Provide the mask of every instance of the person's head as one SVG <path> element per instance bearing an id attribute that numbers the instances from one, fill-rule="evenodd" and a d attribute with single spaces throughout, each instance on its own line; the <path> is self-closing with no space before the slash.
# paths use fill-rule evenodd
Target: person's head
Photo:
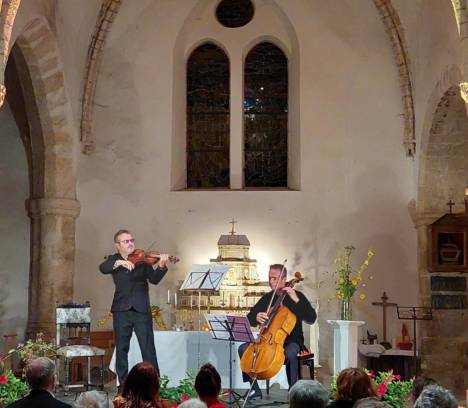
<path id="1" fill-rule="evenodd" d="M 187 400 L 186 400 L 179 404 L 178 407 L 181 408 L 207 408 L 207 404 L 202 401 L 196 398 L 192 398 Z"/>
<path id="2" fill-rule="evenodd" d="M 107 394 L 105 391 L 92 390 L 90 391 L 82 392 L 77 398 L 73 404 L 73 408 L 108 408 L 109 404 Z"/>
<path id="3" fill-rule="evenodd" d="M 29 361 L 26 367 L 26 372 L 25 374 L 27 383 L 29 384 L 32 390 L 53 390 L 55 386 L 55 366 L 54 362 L 50 359 L 46 357 L 40 357 Z"/>
<path id="4" fill-rule="evenodd" d="M 412 385 L 411 394 L 411 398 L 413 402 L 416 401 L 419 396 L 424 388 L 425 387 L 429 385 L 436 385 L 436 381 L 433 379 L 429 377 L 419 376 L 414 379 Z"/>
<path id="5" fill-rule="evenodd" d="M 348 368 L 341 371 L 336 381 L 336 395 L 335 399 L 340 400 L 345 400 L 356 401 L 363 398 L 372 397 L 376 395 L 376 393 L 372 385 L 370 377 L 367 374 L 362 368 Z"/>
<path id="6" fill-rule="evenodd" d="M 418 398 L 414 404 L 414 408 L 457 408 L 457 401 L 451 392 L 444 388 L 440 386 L 436 385 L 427 385 L 422 391 Z"/>
<path id="7" fill-rule="evenodd" d="M 114 235 L 114 243 L 117 250 L 122 256 L 126 257 L 135 250 L 134 239 L 129 231 L 125 229 L 119 229 Z"/>
<path id="8" fill-rule="evenodd" d="M 269 270 L 269 277 L 268 275 L 270 288 L 274 290 L 277 284 L 277 281 L 280 279 L 281 273 L 283 269 L 283 265 L 279 264 L 272 264 L 274 265 L 270 265 Z M 279 290 L 285 287 L 286 283 L 286 281 L 287 271 L 285 267 L 280 281 L 278 285 Z"/>
<path id="9" fill-rule="evenodd" d="M 289 408 L 322 408 L 326 407 L 329 400 L 329 392 L 318 381 L 312 380 L 298 380 L 291 388 L 289 392 Z"/>
<path id="10" fill-rule="evenodd" d="M 141 362 L 133 367 L 128 374 L 125 379 L 123 387 L 122 397 L 128 400 L 134 401 L 137 406 L 142 402 L 149 402 L 156 404 L 158 399 L 160 386 L 158 373 L 157 372 L 153 365 L 147 362 Z"/>
<path id="11" fill-rule="evenodd" d="M 221 390 L 221 378 L 218 372 L 214 366 L 208 363 L 201 367 L 195 379 L 195 388 L 197 392 L 200 397 L 206 397 L 210 396 L 217 397 Z"/>
<path id="12" fill-rule="evenodd" d="M 353 406 L 353 408 L 392 408 L 392 406 L 387 403 L 383 401 L 381 401 L 374 397 L 369 397 L 367 398 L 361 399 L 357 401 L 356 402 Z"/>

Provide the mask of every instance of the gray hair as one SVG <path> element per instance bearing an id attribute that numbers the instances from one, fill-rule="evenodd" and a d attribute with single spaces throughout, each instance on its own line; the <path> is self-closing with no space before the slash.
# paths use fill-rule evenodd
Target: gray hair
<path id="1" fill-rule="evenodd" d="M 329 400 L 329 393 L 320 382 L 313 380 L 298 380 L 291 388 L 289 392 L 289 404 L 290 408 L 325 408 Z"/>
<path id="2" fill-rule="evenodd" d="M 207 408 L 207 405 L 202 401 L 196 398 L 192 398 L 185 401 L 178 405 L 179 408 Z"/>
<path id="3" fill-rule="evenodd" d="M 55 380 L 55 366 L 54 362 L 50 359 L 46 357 L 40 357 L 29 361 L 26 367 L 26 372 L 25 374 L 27 382 L 33 390 L 48 389 L 54 386 Z"/>
<path id="4" fill-rule="evenodd" d="M 75 401 L 73 405 L 74 408 L 108 408 L 109 404 L 108 400 L 107 393 L 103 391 L 92 390 L 90 391 L 82 392 Z"/>
<path id="5" fill-rule="evenodd" d="M 440 386 L 436 385 L 429 385 L 424 388 L 414 405 L 414 408 L 457 408 L 457 401 L 453 395 L 450 391 Z"/>
<path id="6" fill-rule="evenodd" d="M 392 408 L 392 406 L 385 402 L 378 399 L 374 397 L 367 397 L 369 398 L 365 398 L 357 400 L 353 406 L 353 408 Z"/>

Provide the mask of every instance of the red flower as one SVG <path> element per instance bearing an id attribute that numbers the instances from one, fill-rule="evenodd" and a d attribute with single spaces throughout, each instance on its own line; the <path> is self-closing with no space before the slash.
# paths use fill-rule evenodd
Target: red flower
<path id="1" fill-rule="evenodd" d="M 401 376 L 399 375 L 395 375 L 394 378 L 399 381 L 401 380 Z"/>
<path id="2" fill-rule="evenodd" d="M 170 407 L 173 408 L 178 408 L 178 404 L 176 403 L 175 403 Z"/>
<path id="3" fill-rule="evenodd" d="M 182 398 L 181 396 L 182 401 L 190 400 L 189 399 L 189 398 L 187 394 L 182 394 Z"/>
<path id="4" fill-rule="evenodd" d="M 379 385 L 377 390 L 377 394 L 378 396 L 382 396 L 386 393 L 387 389 L 387 388 L 386 384 L 383 383 Z"/>
<path id="5" fill-rule="evenodd" d="M 6 376 L 0 375 L 0 385 L 6 384 L 8 382 L 8 378 Z"/>

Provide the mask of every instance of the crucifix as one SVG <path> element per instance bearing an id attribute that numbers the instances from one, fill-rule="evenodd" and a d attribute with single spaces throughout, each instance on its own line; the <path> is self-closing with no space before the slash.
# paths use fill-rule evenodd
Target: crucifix
<path id="1" fill-rule="evenodd" d="M 395 303 L 388 302 L 388 298 L 385 291 L 383 294 L 381 298 L 382 302 L 372 302 L 372 305 L 378 306 L 382 306 L 383 310 L 383 342 L 387 342 L 386 335 L 386 322 L 387 324 L 386 317 L 386 311 L 387 307 L 394 307 L 398 305 Z"/>
<path id="2" fill-rule="evenodd" d="M 450 199 L 446 204 L 448 207 L 449 205 L 449 213 L 452 214 L 452 208 L 455 204 L 451 198 Z"/>
<path id="3" fill-rule="evenodd" d="M 230 233 L 231 235 L 235 235 L 234 224 L 238 222 L 234 220 L 234 218 L 232 218 L 232 220 L 228 223 L 232 224 L 232 229 Z"/>

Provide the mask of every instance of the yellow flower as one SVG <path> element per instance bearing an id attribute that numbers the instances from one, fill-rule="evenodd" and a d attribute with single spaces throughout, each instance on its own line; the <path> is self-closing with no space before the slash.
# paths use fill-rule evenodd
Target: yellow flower
<path id="1" fill-rule="evenodd" d="M 356 279 L 353 279 L 351 282 L 353 286 L 356 286 L 358 282 Z"/>
<path id="2" fill-rule="evenodd" d="M 375 254 L 372 249 L 369 249 L 367 253 L 368 257 L 371 257 L 375 255 Z"/>
<path id="3" fill-rule="evenodd" d="M 367 297 L 366 296 L 364 293 L 361 293 L 359 296 L 360 299 L 363 300 Z"/>
<path id="4" fill-rule="evenodd" d="M 342 278 L 340 278 L 339 281 L 340 284 L 343 284 L 344 283 L 344 279 Z"/>

